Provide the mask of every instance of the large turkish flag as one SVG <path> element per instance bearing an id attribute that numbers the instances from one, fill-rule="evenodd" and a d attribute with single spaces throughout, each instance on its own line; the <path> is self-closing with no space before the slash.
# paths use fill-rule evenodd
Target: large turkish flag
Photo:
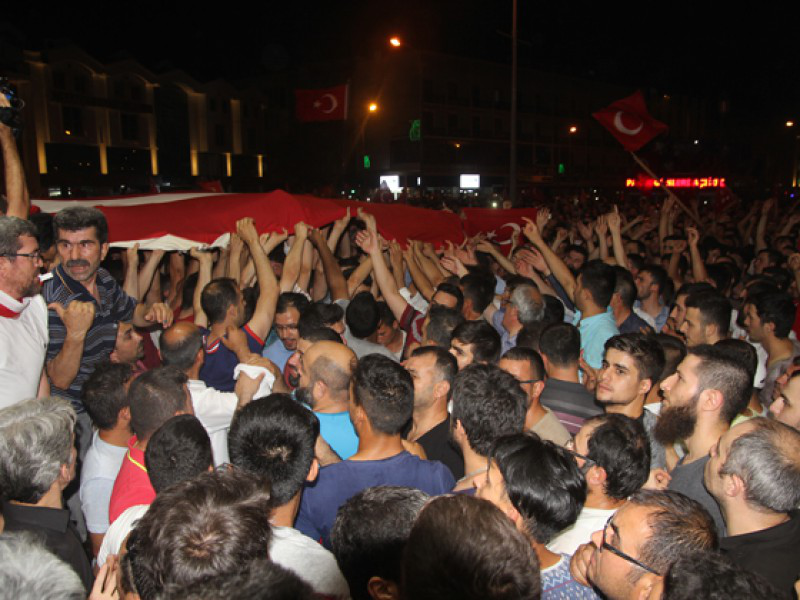
<path id="1" fill-rule="evenodd" d="M 637 91 L 630 96 L 614 102 L 607 107 L 593 113 L 594 118 L 611 132 L 627 151 L 635 152 L 654 138 L 668 129 L 667 125 L 653 118 L 648 112 L 641 91 Z"/>
<path id="2" fill-rule="evenodd" d="M 301 89 L 295 90 L 296 108 L 296 118 L 300 121 L 306 122 L 313 121 L 324 121 L 343 120 L 347 119 L 348 86 L 345 84 L 330 88 L 305 90 Z"/>

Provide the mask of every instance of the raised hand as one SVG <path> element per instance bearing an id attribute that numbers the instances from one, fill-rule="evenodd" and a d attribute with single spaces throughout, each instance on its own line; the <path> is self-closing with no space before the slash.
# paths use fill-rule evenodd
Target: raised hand
<path id="1" fill-rule="evenodd" d="M 363 230 L 357 233 L 355 241 L 358 246 L 367 254 L 372 254 L 373 252 L 380 251 L 376 234 L 368 230 Z"/>
<path id="2" fill-rule="evenodd" d="M 84 336 L 92 326 L 95 314 L 95 304 L 92 302 L 82 302 L 74 300 L 65 308 L 59 303 L 50 303 L 47 308 L 54 310 L 66 327 L 68 336 Z"/>
<path id="3" fill-rule="evenodd" d="M 551 214 L 549 209 L 545 207 L 538 209 L 536 216 L 536 224 L 540 232 L 544 230 L 545 227 L 551 218 Z"/>
<path id="4" fill-rule="evenodd" d="M 237 221 L 236 226 L 238 236 L 247 244 L 256 243 L 258 242 L 258 236 L 253 218 L 246 217 Z"/>

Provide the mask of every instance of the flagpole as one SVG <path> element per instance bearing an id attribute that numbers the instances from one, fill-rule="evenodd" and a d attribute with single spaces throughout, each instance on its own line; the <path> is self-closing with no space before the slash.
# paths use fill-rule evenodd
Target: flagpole
<path id="1" fill-rule="evenodd" d="M 693 214 L 670 188 L 664 186 L 664 188 L 667 193 L 685 213 L 699 225 L 701 225 L 700 217 Z M 661 180 L 652 170 L 634 151 L 629 152 L 637 164 L 655 180 Z"/>

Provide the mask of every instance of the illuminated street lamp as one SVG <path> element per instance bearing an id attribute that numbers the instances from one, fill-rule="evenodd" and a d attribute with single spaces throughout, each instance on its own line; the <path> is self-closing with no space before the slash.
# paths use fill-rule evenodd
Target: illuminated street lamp
<path id="1" fill-rule="evenodd" d="M 569 133 L 572 134 L 573 134 L 577 133 L 578 129 L 576 126 L 570 126 L 569 129 Z"/>
<path id="2" fill-rule="evenodd" d="M 787 128 L 790 128 L 794 126 L 794 121 L 791 120 L 787 120 L 785 124 Z"/>
<path id="3" fill-rule="evenodd" d="M 394 36 L 389 39 L 389 43 L 392 47 L 397 48 L 398 48 L 402 45 L 402 41 L 396 36 Z"/>
<path id="4" fill-rule="evenodd" d="M 368 110 L 373 113 L 377 111 L 378 109 L 378 104 L 375 102 L 370 102 L 368 106 Z"/>

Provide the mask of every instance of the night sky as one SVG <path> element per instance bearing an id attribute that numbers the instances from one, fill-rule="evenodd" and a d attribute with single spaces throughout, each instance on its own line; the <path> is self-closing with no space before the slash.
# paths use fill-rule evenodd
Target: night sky
<path id="1" fill-rule="evenodd" d="M 201 81 L 220 77 L 232 80 L 321 60 L 371 54 L 382 48 L 389 34 L 400 34 L 408 44 L 421 49 L 510 62 L 511 0 L 421 0 L 325 1 L 284 3 L 266 2 L 254 9 L 235 2 L 219 3 L 219 11 L 198 11 L 195 4 L 182 7 L 167 3 L 63 4 L 42 11 L 41 5 L 28 3 L 5 9 L 0 19 L 0 34 L 25 48 L 39 49 L 55 41 L 73 41 L 104 62 L 131 56 L 157 72 L 172 67 L 183 68 Z M 573 3 L 561 3 L 563 9 L 543 8 L 545 3 L 519 0 L 520 64 L 669 93 L 689 93 L 713 100 L 728 99 L 734 112 L 756 118 L 800 118 L 800 53 L 798 49 L 797 15 L 777 11 L 748 14 L 720 12 L 727 6 L 716 2 L 717 11 L 679 8 L 676 4 L 659 3 L 660 12 L 646 12 L 644 2 L 632 9 L 602 7 L 584 13 Z"/>

